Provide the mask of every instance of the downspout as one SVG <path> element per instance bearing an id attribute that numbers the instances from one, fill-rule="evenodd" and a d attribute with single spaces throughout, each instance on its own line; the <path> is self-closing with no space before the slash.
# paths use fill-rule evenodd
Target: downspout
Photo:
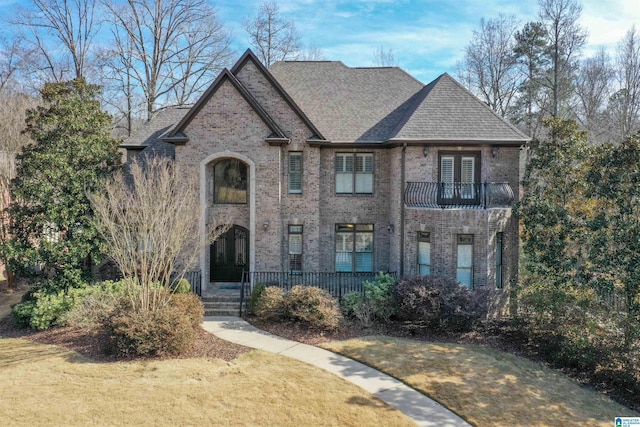
<path id="1" fill-rule="evenodd" d="M 400 224 L 400 272 L 399 276 L 402 277 L 404 276 L 404 269 L 405 247 L 404 241 L 405 239 L 405 172 L 406 154 L 407 142 L 404 142 L 403 145 L 401 159 L 401 201 Z"/>

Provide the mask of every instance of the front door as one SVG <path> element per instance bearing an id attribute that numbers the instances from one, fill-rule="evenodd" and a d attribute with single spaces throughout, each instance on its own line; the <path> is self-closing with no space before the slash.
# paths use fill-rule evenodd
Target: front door
<path id="1" fill-rule="evenodd" d="M 249 233 L 245 228 L 238 226 L 234 226 L 212 244 L 210 249 L 211 263 L 210 280 L 213 282 L 240 282 L 242 278 L 242 271 L 248 268 L 249 242 Z"/>

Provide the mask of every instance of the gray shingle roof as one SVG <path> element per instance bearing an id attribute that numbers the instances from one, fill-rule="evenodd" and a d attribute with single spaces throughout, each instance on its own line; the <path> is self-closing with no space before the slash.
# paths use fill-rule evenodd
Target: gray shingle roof
<path id="1" fill-rule="evenodd" d="M 161 141 L 186 114 L 190 110 L 190 106 L 176 106 L 165 108 L 156 112 L 153 118 L 134 134 L 130 137 L 124 140 L 121 145 L 126 146 L 144 146 L 146 151 L 164 155 L 174 158 L 175 154 L 175 145 Z"/>
<path id="2" fill-rule="evenodd" d="M 400 123 L 391 138 L 407 140 L 477 141 L 505 141 L 514 142 L 528 139 L 525 135 L 512 125 L 504 120 L 492 110 L 451 77 L 445 73 L 423 88 L 415 98 L 415 103 Z"/>
<path id="3" fill-rule="evenodd" d="M 345 66 L 342 62 L 322 61 L 312 62 L 290 61 L 273 63 L 269 70 L 276 79 L 327 139 L 333 142 L 379 142 L 387 140 L 399 121 L 405 114 L 410 105 L 407 101 L 415 94 L 423 88 L 423 84 L 399 68 L 395 67 L 369 68 L 352 68 Z"/>
<path id="4" fill-rule="evenodd" d="M 328 140 L 335 142 L 382 142 L 390 140 L 447 141 L 471 142 L 476 141 L 487 141 L 524 142 L 529 138 L 500 117 L 447 74 L 441 76 L 426 86 L 399 68 L 395 67 L 365 68 L 350 68 L 339 62 L 324 61 L 316 62 L 287 61 L 274 63 L 269 70 L 287 92 Z"/>

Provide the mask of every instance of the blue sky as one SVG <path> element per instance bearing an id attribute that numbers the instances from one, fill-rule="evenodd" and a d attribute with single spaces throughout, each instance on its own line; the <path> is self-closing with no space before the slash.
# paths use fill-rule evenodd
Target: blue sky
<path id="1" fill-rule="evenodd" d="M 426 84 L 444 72 L 448 72 L 455 76 L 456 65 L 463 55 L 465 47 L 471 39 L 473 30 L 478 28 L 481 17 L 489 19 L 497 16 L 501 13 L 516 16 L 522 24 L 536 18 L 538 6 L 537 0 L 278 0 L 282 16 L 295 22 L 305 44 L 313 43 L 323 51 L 325 59 L 342 61 L 349 66 L 374 66 L 374 53 L 377 48 L 392 49 L 397 64 Z M 616 44 L 635 22 L 640 28 L 640 0 L 582 0 L 583 12 L 581 23 L 589 32 L 588 45 L 585 50 L 585 56 L 590 56 L 600 47 L 606 47 L 613 55 Z M 239 56 L 248 46 L 247 36 L 241 25 L 244 18 L 255 14 L 262 0 L 209 0 L 217 8 L 220 20 L 233 32 L 234 46 Z M 0 17 L 10 15 L 18 4 L 24 3 L 16 0 L 0 0 Z"/>
<path id="2" fill-rule="evenodd" d="M 426 84 L 444 72 L 454 75 L 457 62 L 462 58 L 464 49 L 471 39 L 473 30 L 478 28 L 481 17 L 489 19 L 501 14 L 514 15 L 522 24 L 536 18 L 538 7 L 537 0 L 279 0 L 282 15 L 294 21 L 305 43 L 314 42 L 323 52 L 327 60 L 340 60 L 349 66 L 374 66 L 374 51 L 381 46 L 386 50 L 392 48 L 397 64 Z M 589 32 L 588 45 L 583 54 L 588 57 L 601 46 L 613 51 L 616 44 L 635 22 L 640 28 L 640 5 L 637 0 L 584 0 L 581 23 Z M 220 0 L 215 3 L 221 19 L 233 32 L 237 51 L 244 51 L 247 46 L 246 32 L 240 27 L 243 18 L 254 14 L 262 0 Z"/>

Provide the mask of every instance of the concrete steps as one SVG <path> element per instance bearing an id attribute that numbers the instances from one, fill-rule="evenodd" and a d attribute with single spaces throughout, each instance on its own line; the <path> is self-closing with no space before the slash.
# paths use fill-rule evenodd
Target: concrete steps
<path id="1" fill-rule="evenodd" d="M 224 284 L 215 284 L 209 287 L 206 293 L 201 297 L 205 310 L 205 316 L 239 316 L 240 306 L 240 284 L 232 283 L 226 283 Z"/>

